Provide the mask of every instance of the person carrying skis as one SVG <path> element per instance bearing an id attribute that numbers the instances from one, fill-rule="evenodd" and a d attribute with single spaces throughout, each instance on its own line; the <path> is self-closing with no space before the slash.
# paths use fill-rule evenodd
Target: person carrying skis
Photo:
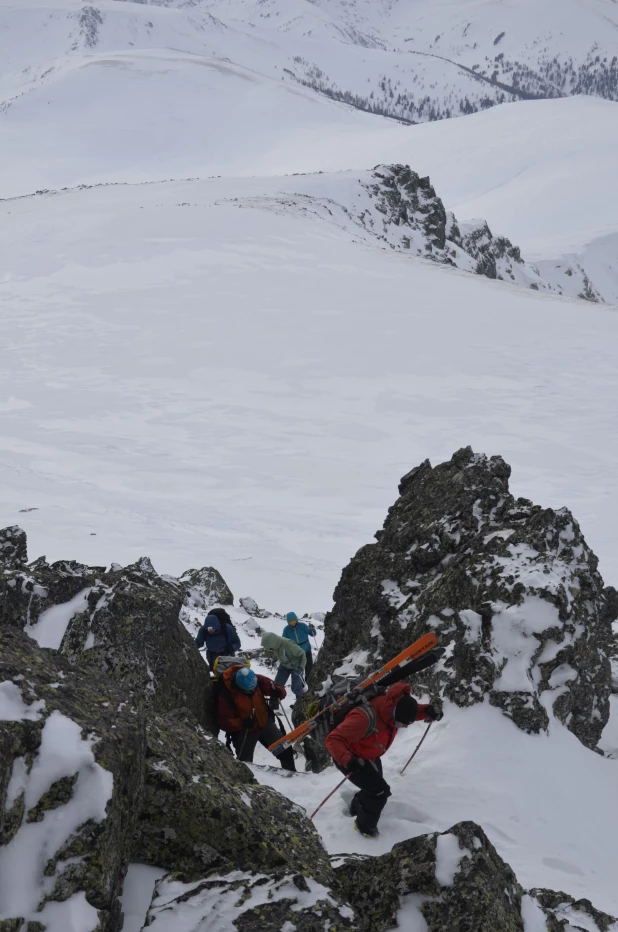
<path id="1" fill-rule="evenodd" d="M 282 633 L 282 637 L 290 640 L 298 644 L 304 651 L 306 655 L 305 677 L 309 677 L 313 664 L 313 660 L 309 635 L 316 638 L 316 630 L 311 622 L 307 623 L 298 620 L 297 615 L 293 612 L 288 612 L 286 618 L 287 624 Z"/>
<path id="2" fill-rule="evenodd" d="M 387 690 L 385 694 L 370 700 L 373 714 L 364 710 L 362 705 L 352 709 L 342 722 L 328 734 L 324 742 L 336 765 L 360 791 L 355 794 L 350 806 L 350 814 L 356 817 L 355 827 L 364 836 L 377 838 L 380 815 L 391 793 L 390 788 L 383 776 L 381 757 L 391 746 L 399 728 L 405 728 L 414 721 L 432 722 L 442 718 L 442 714 L 432 705 L 419 704 L 410 694 L 410 686 L 404 683 L 396 683 Z"/>
<path id="3" fill-rule="evenodd" d="M 239 638 L 228 613 L 223 608 L 216 608 L 210 610 L 195 640 L 197 646 L 201 649 L 205 643 L 207 652 L 207 661 L 211 669 L 218 655 L 234 656 L 241 646 Z"/>
<path id="4" fill-rule="evenodd" d="M 284 687 L 291 675 L 292 679 L 291 686 L 294 694 L 297 698 L 307 692 L 307 686 L 304 679 L 304 674 L 306 663 L 306 654 L 302 647 L 297 644 L 274 633 L 269 632 L 262 636 L 261 643 L 264 648 L 274 653 L 280 665 L 275 678 L 275 683 Z"/>
<path id="5" fill-rule="evenodd" d="M 274 712 L 286 694 L 286 690 L 267 677 L 257 674 L 247 666 L 239 664 L 227 668 L 217 683 L 216 689 L 217 699 L 217 721 L 219 728 L 229 734 L 238 760 L 246 762 L 253 762 L 254 751 L 258 741 L 266 748 L 282 736 L 276 722 Z M 296 771 L 292 747 L 275 753 L 283 769 Z"/>

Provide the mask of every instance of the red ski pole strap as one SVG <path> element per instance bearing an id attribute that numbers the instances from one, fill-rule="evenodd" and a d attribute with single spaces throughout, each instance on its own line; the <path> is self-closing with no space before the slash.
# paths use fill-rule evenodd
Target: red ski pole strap
<path id="1" fill-rule="evenodd" d="M 280 739 L 268 747 L 271 752 L 278 748 L 287 749 L 311 733 L 319 725 L 319 719 L 327 713 L 331 713 L 344 707 L 356 696 L 381 680 L 394 670 L 404 667 L 412 661 L 422 656 L 437 646 L 439 638 L 433 633 L 428 633 L 418 639 L 381 667 L 375 673 L 371 674 L 349 694 L 343 696 L 334 703 L 322 710 Z"/>

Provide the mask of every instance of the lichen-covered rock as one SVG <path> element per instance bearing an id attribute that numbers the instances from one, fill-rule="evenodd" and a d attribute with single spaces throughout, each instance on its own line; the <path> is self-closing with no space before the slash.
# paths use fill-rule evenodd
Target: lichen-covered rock
<path id="1" fill-rule="evenodd" d="M 349 858 L 335 870 L 342 894 L 356 910 L 359 932 L 379 932 L 397 927 L 397 916 L 402 898 L 411 894 L 421 895 L 424 899 L 421 908 L 429 932 L 499 932 L 523 932 L 524 927 L 521 915 L 521 889 L 511 869 L 500 857 L 480 827 L 471 822 L 462 822 L 443 833 L 413 838 L 396 845 L 390 853 L 376 858 Z"/>
<path id="2" fill-rule="evenodd" d="M 247 766 L 237 762 L 222 744 L 199 730 L 178 712 L 165 716 L 155 716 L 149 721 L 147 737 L 147 765 L 144 801 L 135 838 L 133 859 L 171 869 L 186 882 L 203 878 L 207 869 L 227 864 L 243 870 L 270 870 L 279 868 L 307 874 L 326 883 L 331 875 L 330 865 L 319 835 L 302 810 L 286 798 L 257 783 Z"/>
<path id="3" fill-rule="evenodd" d="M 208 713 L 209 673 L 194 642 L 178 619 L 184 595 L 177 580 L 159 575 L 147 559 L 143 558 L 137 564 L 106 574 L 104 582 L 92 588 L 88 596 L 88 609 L 70 620 L 60 648 L 66 656 L 79 663 L 87 653 L 89 661 L 122 682 L 140 702 L 147 699 L 158 710 L 188 709 L 206 727 L 213 728 L 213 722 Z"/>
<path id="4" fill-rule="evenodd" d="M 414 679 L 413 688 L 428 691 L 436 702 L 444 695 L 461 707 L 483 701 L 486 696 L 521 728 L 536 733 L 548 724 L 541 693 L 561 721 L 586 745 L 595 748 L 608 717 L 611 682 L 609 657 L 616 606 L 616 591 L 604 588 L 595 557 L 587 545 L 577 522 L 567 509 L 545 509 L 511 495 L 507 486 L 511 468 L 498 456 L 477 455 L 468 447 L 457 452 L 450 461 L 434 468 L 426 461 L 401 479 L 400 494 L 374 544 L 361 548 L 344 571 L 334 596 L 336 604 L 326 620 L 326 640 L 310 681 L 317 685 L 344 663 L 357 665 L 359 674 L 391 656 L 429 629 L 437 634 L 447 653 L 439 665 Z"/>
<path id="5" fill-rule="evenodd" d="M 596 909 L 589 900 L 585 899 L 576 900 L 567 894 L 544 889 L 532 889 L 528 894 L 533 909 L 542 910 L 545 916 L 547 932 L 594 932 L 618 932 L 618 919 Z"/>
<path id="6" fill-rule="evenodd" d="M 118 932 L 121 916 L 119 900 L 142 796 L 145 752 L 144 718 L 126 703 L 118 685 L 92 667 L 79 671 L 55 651 L 43 650 L 22 632 L 0 627 L 0 879 L 0 916 L 20 930 L 24 922 L 46 924 L 50 911 L 69 928 L 72 908 L 88 915 L 99 932 Z"/>
<path id="7" fill-rule="evenodd" d="M 64 560 L 50 565 L 43 557 L 27 564 L 25 533 L 18 528 L 8 528 L 0 533 L 5 563 L 0 564 L 0 625 L 22 629 L 42 646 L 58 649 L 75 664 L 94 664 L 123 683 L 132 702 L 140 704 L 146 701 L 159 710 L 189 709 L 206 728 L 213 728 L 214 724 L 208 698 L 210 686 L 208 669 L 179 616 L 189 591 L 196 591 L 200 578 L 205 588 L 207 576 L 214 584 L 216 571 L 191 571 L 184 582 L 158 574 L 147 557 L 130 566 L 94 567 Z M 221 594 L 229 592 L 222 579 Z"/>
<path id="8" fill-rule="evenodd" d="M 158 884 L 147 918 L 147 928 L 153 932 L 188 932 L 197 928 L 214 928 L 234 932 L 334 932 L 354 932 L 358 929 L 353 910 L 330 888 L 303 874 L 277 871 L 267 875 L 248 871 L 235 871 L 229 874 L 213 871 L 197 883 L 188 885 L 170 877 L 163 878 Z"/>

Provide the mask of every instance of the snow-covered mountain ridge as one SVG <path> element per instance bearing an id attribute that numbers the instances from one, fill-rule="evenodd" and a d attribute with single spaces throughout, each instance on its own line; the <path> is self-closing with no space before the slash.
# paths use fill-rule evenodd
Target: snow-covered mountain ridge
<path id="1" fill-rule="evenodd" d="M 371 172 L 338 174 L 279 180 L 280 193 L 234 199 L 236 206 L 288 212 L 301 217 L 319 219 L 342 229 L 357 241 L 387 246 L 408 255 L 420 257 L 469 272 L 527 287 L 592 301 L 618 301 L 618 292 L 611 289 L 603 296 L 578 262 L 545 263 L 542 271 L 522 258 L 520 249 L 503 236 L 495 237 L 484 219 L 460 224 L 454 214 L 446 210 L 428 178 L 421 178 L 406 165 L 376 166 Z"/>
<path id="2" fill-rule="evenodd" d="M 298 0 L 294 4 L 283 0 L 209 0 L 153 2 L 57 0 L 53 5 L 31 2 L 21 5 L 6 1 L 0 9 L 1 91 L 5 106 L 29 89 L 42 85 L 63 68 L 65 59 L 120 50 L 167 48 L 199 55 L 215 54 L 279 80 L 305 83 L 321 92 L 369 111 L 413 121 L 424 121 L 468 114 L 503 102 L 584 94 L 618 100 L 618 13 L 610 0 L 565 0 L 525 0 L 504 4 L 421 0 L 392 3 L 343 3 L 336 0 Z"/>

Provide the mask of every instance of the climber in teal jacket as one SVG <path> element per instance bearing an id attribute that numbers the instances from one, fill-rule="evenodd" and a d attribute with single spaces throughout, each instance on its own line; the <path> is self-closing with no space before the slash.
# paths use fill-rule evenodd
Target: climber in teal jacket
<path id="1" fill-rule="evenodd" d="M 309 677 L 313 664 L 311 645 L 309 639 L 309 635 L 316 638 L 316 630 L 313 624 L 303 622 L 298 620 L 297 615 L 293 612 L 288 612 L 286 618 L 287 624 L 282 633 L 283 637 L 295 642 L 302 648 L 306 655 L 306 659 L 305 676 Z"/>

